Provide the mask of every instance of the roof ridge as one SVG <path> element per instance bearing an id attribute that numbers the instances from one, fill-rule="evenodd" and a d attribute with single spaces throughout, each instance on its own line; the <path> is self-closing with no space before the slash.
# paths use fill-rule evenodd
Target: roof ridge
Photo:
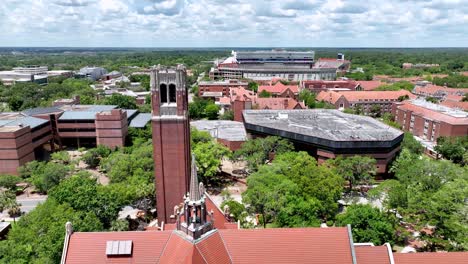
<path id="1" fill-rule="evenodd" d="M 219 236 L 220 236 L 221 240 L 223 243 L 223 245 L 229 257 L 230 263 L 233 263 L 232 257 L 230 252 L 222 235 L 221 236 L 221 232 L 218 232 Z"/>
<path id="2" fill-rule="evenodd" d="M 170 235 L 167 239 L 164 245 L 164 247 L 159 256 L 159 260 L 160 262 L 161 258 L 164 254 L 164 252 L 165 252 L 168 245 L 168 243 L 174 233 L 174 231 L 172 231 Z"/>

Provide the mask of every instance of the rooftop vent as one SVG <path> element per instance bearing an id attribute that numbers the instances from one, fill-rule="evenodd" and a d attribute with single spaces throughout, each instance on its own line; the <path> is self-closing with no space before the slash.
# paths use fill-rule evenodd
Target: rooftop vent
<path id="1" fill-rule="evenodd" d="M 278 113 L 278 118 L 281 119 L 288 119 L 288 114 L 286 113 Z"/>
<path id="2" fill-rule="evenodd" d="M 131 256 L 132 254 L 132 242 L 131 240 L 127 240 L 125 241 L 107 241 L 106 250 L 106 255 L 109 256 Z"/>

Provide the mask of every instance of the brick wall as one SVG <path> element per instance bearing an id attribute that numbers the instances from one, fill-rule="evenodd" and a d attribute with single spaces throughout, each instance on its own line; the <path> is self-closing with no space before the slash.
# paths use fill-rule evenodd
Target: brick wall
<path id="1" fill-rule="evenodd" d="M 32 142 L 31 130 L 29 126 L 27 127 L 5 127 L 0 130 L 0 174 L 12 174 L 16 175 L 18 174 L 17 170 L 19 166 L 21 166 L 30 161 L 34 160 L 34 150 Z"/>
<path id="2" fill-rule="evenodd" d="M 95 127 L 96 125 L 96 139 L 98 145 L 104 145 L 112 148 L 124 146 L 126 137 L 128 133 L 128 124 L 126 112 L 125 112 L 120 109 L 113 109 L 115 110 L 107 111 L 96 114 Z"/>

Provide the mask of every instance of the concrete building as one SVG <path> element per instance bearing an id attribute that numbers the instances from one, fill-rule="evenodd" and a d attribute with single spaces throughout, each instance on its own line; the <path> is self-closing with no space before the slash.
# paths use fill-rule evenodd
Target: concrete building
<path id="1" fill-rule="evenodd" d="M 11 71 L 0 71 L 0 81 L 5 85 L 12 85 L 18 82 L 34 82 L 40 84 L 47 84 L 48 80 L 47 81 L 48 76 L 47 72 L 48 70 L 47 66 L 28 66 L 26 67 L 16 67 Z"/>
<path id="2" fill-rule="evenodd" d="M 331 68 L 335 69 L 337 73 L 345 73 L 349 70 L 351 66 L 351 62 L 349 60 L 345 60 L 343 54 L 340 55 L 336 59 L 334 58 L 322 58 L 318 59 L 314 65 L 314 68 Z"/>
<path id="3" fill-rule="evenodd" d="M 41 159 L 46 156 L 46 152 L 53 151 L 64 146 L 89 146 L 104 145 L 110 147 L 120 147 L 125 145 L 125 140 L 128 133 L 128 127 L 143 128 L 151 120 L 149 114 L 141 114 L 136 110 L 126 110 L 118 109 L 114 106 L 104 105 L 63 105 L 56 107 L 28 109 L 20 113 L 0 113 L 0 173 L 17 174 L 17 168 L 32 160 Z"/>
<path id="4" fill-rule="evenodd" d="M 386 173 L 388 169 L 387 165 L 394 159 L 396 154 L 400 149 L 400 144 L 403 138 L 403 133 L 370 117 L 346 114 L 336 110 L 314 109 L 306 110 L 245 110 L 243 113 L 245 128 L 252 136 L 280 136 L 288 139 L 295 144 L 296 149 L 307 151 L 321 162 L 339 156 L 367 155 L 377 159 L 377 173 Z"/>
<path id="5" fill-rule="evenodd" d="M 401 90 L 399 91 L 323 91 L 318 94 L 316 98 L 317 101 L 322 101 L 327 102 L 333 105 L 338 109 L 342 110 L 348 108 L 360 108 L 364 113 L 368 114 L 372 112 L 376 106 L 380 109 L 380 114 L 392 112 L 392 103 L 408 99 L 417 98 L 413 94 L 405 90 Z"/>
<path id="6" fill-rule="evenodd" d="M 217 140 L 220 143 L 227 147 L 232 151 L 238 150 L 241 146 L 247 139 L 247 134 L 245 130 L 243 122 L 230 121 L 226 120 L 199 120 L 197 121 L 192 121 L 190 124 L 198 130 L 203 131 L 209 132 L 211 136 Z"/>
<path id="7" fill-rule="evenodd" d="M 69 78 L 73 77 L 73 72 L 68 70 L 53 70 L 51 71 L 47 71 L 48 78 L 49 77 L 57 77 L 61 76 L 64 77 Z"/>
<path id="8" fill-rule="evenodd" d="M 453 109 L 448 107 L 430 103 L 424 100 L 419 99 L 402 102 L 397 102 L 393 104 L 392 113 L 395 117 L 395 121 L 401 125 L 403 129 L 424 140 L 434 143 L 436 143 L 437 138 L 441 136 L 468 136 L 468 113 L 464 111 Z"/>
<path id="9" fill-rule="evenodd" d="M 101 79 L 106 73 L 107 75 L 107 70 L 103 68 L 99 67 L 84 67 L 79 70 L 79 72 L 75 73 L 75 77 L 78 78 L 86 78 L 92 81 L 95 81 Z"/>
<path id="10" fill-rule="evenodd" d="M 314 68 L 314 59 L 315 53 L 312 51 L 299 52 L 293 51 L 272 50 L 274 51 L 233 51 L 232 56 L 220 63 L 216 61 L 214 69 L 213 67 L 209 74 L 211 79 L 240 79 L 263 80 L 270 80 L 273 78 L 280 78 L 291 81 L 310 80 L 334 80 L 336 77 L 336 68 L 328 68 L 324 67 L 318 68 Z"/>
<path id="11" fill-rule="evenodd" d="M 237 80 L 233 80 L 217 81 L 200 81 L 198 84 L 199 89 L 198 96 L 204 98 L 212 98 L 216 99 L 225 96 L 229 96 L 231 88 L 239 88 L 241 87 L 247 89 L 248 87 L 248 83 L 243 81 Z"/>

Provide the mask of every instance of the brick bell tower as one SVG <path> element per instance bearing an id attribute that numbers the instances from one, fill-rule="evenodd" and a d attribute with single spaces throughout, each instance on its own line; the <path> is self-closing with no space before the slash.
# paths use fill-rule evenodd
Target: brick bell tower
<path id="1" fill-rule="evenodd" d="M 170 223 L 176 223 L 176 217 L 174 214 L 174 208 L 182 202 L 184 195 L 188 192 L 190 179 L 190 126 L 188 114 L 188 94 L 186 84 L 186 69 L 182 64 L 175 67 L 166 67 L 158 65 L 151 70 L 152 117 L 153 149 L 155 165 L 156 198 L 157 206 L 157 217 L 159 222 Z"/>

